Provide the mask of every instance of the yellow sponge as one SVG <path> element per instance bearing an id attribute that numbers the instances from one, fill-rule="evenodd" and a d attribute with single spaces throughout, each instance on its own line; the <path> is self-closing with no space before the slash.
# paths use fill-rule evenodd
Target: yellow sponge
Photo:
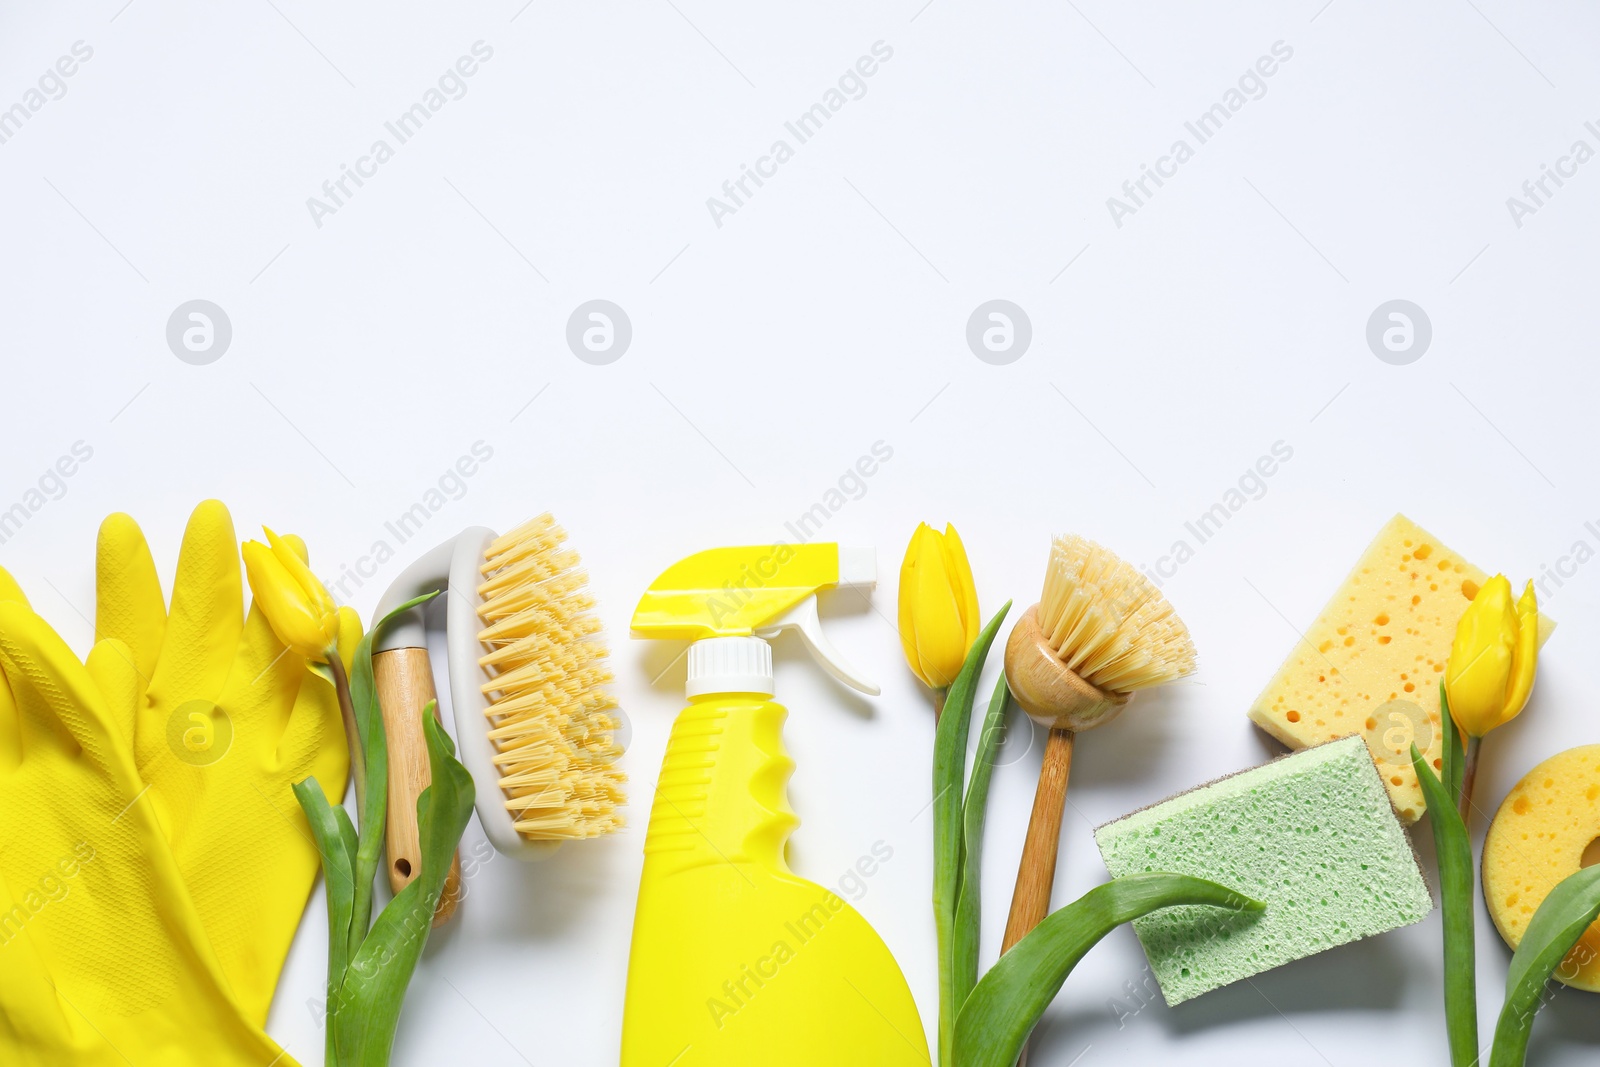
<path id="1" fill-rule="evenodd" d="M 1509 792 L 1488 831 L 1483 854 L 1483 888 L 1488 909 L 1503 938 L 1515 950 L 1539 905 L 1557 884 L 1580 869 L 1585 850 L 1600 838 L 1600 744 L 1570 749 L 1539 764 Z M 1556 978 L 1575 988 L 1600 992 L 1600 924 L 1599 920 L 1589 928 L 1556 972 Z"/>
<path id="2" fill-rule="evenodd" d="M 1487 576 L 1404 516 L 1397 514 L 1380 532 L 1249 711 L 1252 721 L 1294 750 L 1357 733 L 1366 738 L 1399 816 L 1408 824 L 1419 818 L 1426 807 L 1408 755 L 1413 739 L 1436 768 L 1440 766 L 1442 749 L 1438 689 L 1458 620 Z"/>

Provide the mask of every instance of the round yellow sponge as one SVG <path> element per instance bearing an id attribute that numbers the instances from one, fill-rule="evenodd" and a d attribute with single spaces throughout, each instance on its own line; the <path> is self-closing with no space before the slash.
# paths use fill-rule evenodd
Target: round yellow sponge
<path id="1" fill-rule="evenodd" d="M 1600 744 L 1573 748 L 1539 764 L 1509 792 L 1488 830 L 1483 857 L 1483 886 L 1488 909 L 1502 937 L 1515 950 L 1536 910 L 1556 884 L 1580 870 L 1585 849 L 1600 838 Z M 1599 920 L 1589 928 L 1557 971 L 1556 978 L 1575 988 L 1600 992 L 1600 924 Z"/>

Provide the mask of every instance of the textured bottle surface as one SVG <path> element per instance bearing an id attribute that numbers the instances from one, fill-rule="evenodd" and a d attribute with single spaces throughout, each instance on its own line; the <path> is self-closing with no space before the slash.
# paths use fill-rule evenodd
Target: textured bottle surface
<path id="1" fill-rule="evenodd" d="M 759 697 L 725 695 L 693 701 L 680 715 L 669 740 L 650 821 L 633 937 L 622 1039 L 622 1067 L 714 1067 L 852 1065 L 887 1067 L 929 1063 L 923 1029 L 905 980 L 888 949 L 859 913 L 835 893 L 791 873 L 783 859 L 784 844 L 798 822 L 787 803 L 786 784 L 794 765 L 782 747 L 783 706 Z"/>

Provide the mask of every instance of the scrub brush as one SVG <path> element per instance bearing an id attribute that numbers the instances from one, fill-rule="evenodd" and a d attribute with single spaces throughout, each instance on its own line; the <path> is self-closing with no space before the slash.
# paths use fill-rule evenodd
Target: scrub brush
<path id="1" fill-rule="evenodd" d="M 1109 550 L 1074 534 L 1054 538 L 1041 602 L 1026 610 L 1010 634 L 1005 655 L 1005 675 L 1014 698 L 1033 720 L 1050 730 L 1001 952 L 1008 951 L 1046 916 L 1053 886 L 1062 817 L 1076 733 L 1108 722 L 1119 714 L 1134 691 L 1162 685 L 1192 673 L 1197 659 L 1188 630 L 1150 580 Z"/>
<path id="2" fill-rule="evenodd" d="M 381 619 L 396 606 L 431 592 L 444 592 L 449 683 L 458 748 L 476 786 L 476 810 L 486 836 L 499 853 L 537 859 L 563 841 L 598 837 L 621 827 L 625 776 L 615 762 L 621 753 L 600 624 L 577 553 L 564 545 L 566 533 L 545 513 L 502 536 L 480 526 L 467 529 L 414 562 L 384 595 L 375 615 Z M 397 892 L 420 873 L 416 800 L 431 781 L 420 716 L 435 693 L 421 607 L 399 616 L 375 638 L 374 671 L 388 739 L 389 763 L 388 848 L 391 887 Z M 441 899 L 434 925 L 447 921 L 461 896 L 457 877 Z"/>

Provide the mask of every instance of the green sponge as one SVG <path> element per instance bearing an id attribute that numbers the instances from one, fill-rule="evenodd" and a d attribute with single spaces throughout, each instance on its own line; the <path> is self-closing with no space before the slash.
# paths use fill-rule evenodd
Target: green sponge
<path id="1" fill-rule="evenodd" d="M 1416 858 L 1362 737 L 1353 736 L 1310 748 L 1195 789 L 1102 826 L 1094 836 L 1111 875 L 1160 871 L 1206 877 L 1269 905 L 1263 913 L 1230 913 L 1199 906 L 1172 907 L 1133 921 L 1166 1002 L 1173 1006 L 1216 988 L 1326 949 L 1421 921 L 1433 906 Z"/>

